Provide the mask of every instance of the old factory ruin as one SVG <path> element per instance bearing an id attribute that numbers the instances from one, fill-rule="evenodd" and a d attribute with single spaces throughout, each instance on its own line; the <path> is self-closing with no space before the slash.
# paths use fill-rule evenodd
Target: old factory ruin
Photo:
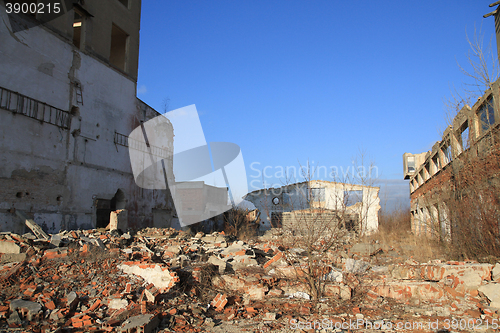
<path id="1" fill-rule="evenodd" d="M 161 114 L 136 97 L 138 71 L 141 0 L 66 0 L 60 2 L 61 15 L 7 14 L 5 3 L 0 1 L 0 316 L 0 331 L 55 332 L 349 332 L 403 332 L 498 331 L 500 323 L 500 264 L 489 247 L 483 257 L 448 257 L 441 253 L 427 255 L 429 239 L 444 247 L 456 242 L 463 248 L 492 235 L 492 250 L 498 242 L 498 204 L 500 160 L 500 80 L 490 84 L 488 90 L 472 106 L 464 105 L 430 152 L 403 155 L 405 179 L 409 180 L 411 208 L 405 215 L 411 223 L 399 240 L 392 231 L 384 233 L 378 187 L 362 182 L 333 182 L 312 179 L 246 193 L 244 209 L 232 207 L 228 188 L 208 185 L 204 181 L 176 182 L 174 172 L 175 127 L 165 117 L 160 128 L 164 141 L 142 140 L 156 136 L 146 124 Z M 167 184 L 174 184 L 186 215 L 203 222 L 184 227 L 171 190 L 138 185 L 134 170 L 151 166 L 146 157 L 131 164 L 130 149 L 147 152 L 162 160 L 152 172 Z M 500 13 L 492 12 L 500 37 Z M 398 230 L 400 220 L 390 226 Z"/>

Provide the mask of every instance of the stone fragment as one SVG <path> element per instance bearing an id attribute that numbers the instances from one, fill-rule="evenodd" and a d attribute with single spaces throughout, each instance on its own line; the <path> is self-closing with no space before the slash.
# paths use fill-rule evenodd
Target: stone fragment
<path id="1" fill-rule="evenodd" d="M 151 283 L 162 292 L 169 289 L 179 280 L 176 274 L 169 271 L 167 267 L 163 267 L 158 264 L 144 264 L 132 262 L 127 262 L 123 264 L 118 266 L 122 271 L 128 274 L 133 274 L 142 277 L 146 282 Z"/>
<path id="2" fill-rule="evenodd" d="M 483 285 L 478 288 L 478 291 L 482 292 L 488 299 L 490 302 L 490 307 L 496 308 L 500 308 L 500 284 L 496 283 L 488 283 L 490 284 Z"/>
<path id="3" fill-rule="evenodd" d="M 128 306 L 128 302 L 126 299 L 122 299 L 114 298 L 110 300 L 108 306 L 111 309 L 123 309 L 127 307 Z"/>
<path id="4" fill-rule="evenodd" d="M 0 263 L 20 262 L 26 260 L 26 253 L 5 253 L 7 254 L 3 254 L 0 258 Z"/>
<path id="5" fill-rule="evenodd" d="M 67 301 L 67 307 L 72 310 L 73 310 L 78 306 L 79 300 L 77 294 L 73 291 L 66 295 Z"/>
<path id="6" fill-rule="evenodd" d="M 160 323 L 159 317 L 152 314 L 142 314 L 129 318 L 122 324 L 121 328 L 121 332 L 134 333 L 132 332 L 151 333 L 156 329 Z"/>
<path id="7" fill-rule="evenodd" d="M 19 254 L 21 249 L 19 245 L 18 245 L 13 241 L 7 241 L 3 240 L 5 241 L 0 241 L 0 253 Z"/>
<path id="8" fill-rule="evenodd" d="M 343 271 L 350 273 L 358 274 L 366 272 L 370 267 L 370 265 L 368 262 L 360 260 L 356 260 L 349 258 L 344 260 Z"/>
<path id="9" fill-rule="evenodd" d="M 343 282 L 343 274 L 341 270 L 334 267 L 333 267 L 331 271 L 327 274 L 325 275 L 324 279 L 330 281 L 339 282 L 339 283 Z"/>
<path id="10" fill-rule="evenodd" d="M 226 262 L 215 256 L 211 256 L 208 261 L 208 263 L 210 263 L 216 266 L 218 266 L 219 272 L 219 274 L 223 275 L 226 269 Z"/>
<path id="11" fill-rule="evenodd" d="M 28 301 L 20 299 L 18 299 L 10 302 L 10 310 L 13 311 L 20 311 L 26 314 L 26 318 L 30 321 L 34 319 L 39 315 L 42 308 L 42 305 L 36 302 Z"/>
<path id="12" fill-rule="evenodd" d="M 304 292 L 298 291 L 289 296 L 289 298 L 296 298 L 310 300 L 310 295 Z"/>
<path id="13" fill-rule="evenodd" d="M 276 313 L 272 312 L 266 312 L 263 319 L 266 320 L 272 320 L 272 321 L 276 320 Z"/>
<path id="14" fill-rule="evenodd" d="M 357 254 L 363 256 L 371 256 L 381 251 L 381 247 L 377 245 L 365 243 L 358 243 L 353 245 L 349 251 L 349 253 L 353 254 Z"/>
<path id="15" fill-rule="evenodd" d="M 493 268 L 492 273 L 492 277 L 493 281 L 498 282 L 500 282 L 500 263 L 496 263 L 494 267 Z"/>

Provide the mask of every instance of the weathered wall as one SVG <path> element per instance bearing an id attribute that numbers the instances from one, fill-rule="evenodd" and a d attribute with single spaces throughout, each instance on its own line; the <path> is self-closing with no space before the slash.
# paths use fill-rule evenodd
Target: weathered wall
<path id="1" fill-rule="evenodd" d="M 136 99 L 136 83 L 133 79 L 92 56 L 81 51 L 42 25 L 12 34 L 4 8 L 0 4 L 0 87 L 19 93 L 67 112 L 69 119 L 69 129 L 38 120 L 15 112 L 0 103 L 0 214 L 0 230 L 23 232 L 24 226 L 12 213 L 12 209 L 21 209 L 51 233 L 68 228 L 91 228 L 96 226 L 96 199 L 112 200 L 119 188 L 125 195 L 125 207 L 128 211 L 129 227 L 153 226 L 153 208 L 159 221 L 173 216 L 173 206 L 167 190 L 144 190 L 137 187 L 133 179 L 127 147 L 116 143 L 115 132 L 126 136 L 143 121 L 158 114 Z M 77 102 L 74 82 L 80 83 L 83 103 Z M 4 103 L 8 92 L 3 90 Z"/>
<path id="2" fill-rule="evenodd" d="M 453 225 L 460 222 L 452 220 L 449 204 L 456 191 L 457 176 L 472 175 L 475 171 L 470 169 L 483 170 L 489 170 L 485 173 L 491 173 L 492 177 L 486 177 L 482 181 L 487 183 L 493 178 L 497 178 L 498 171 L 493 170 L 496 166 L 497 156 L 491 154 L 492 148 L 500 142 L 500 130 L 499 85 L 500 81 L 496 81 L 491 87 L 472 107 L 465 105 L 457 114 L 448 128 L 444 131 L 442 140 L 434 144 L 431 151 L 425 154 L 425 160 L 418 166 L 414 172 L 406 174 L 410 180 L 411 216 L 412 232 L 419 234 L 452 239 Z M 479 182 L 480 176 L 469 180 L 469 184 L 458 184 L 462 191 L 470 186 L 482 186 L 474 182 Z M 488 109 L 492 110 L 487 112 L 488 116 L 485 122 L 483 111 Z M 467 165 L 466 169 L 462 169 L 465 162 Z"/>

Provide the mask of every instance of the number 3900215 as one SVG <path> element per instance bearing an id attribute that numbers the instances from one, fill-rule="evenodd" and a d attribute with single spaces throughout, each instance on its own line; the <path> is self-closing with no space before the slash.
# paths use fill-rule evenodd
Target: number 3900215
<path id="1" fill-rule="evenodd" d="M 61 4 L 58 2 L 50 3 L 44 3 L 28 2 L 24 3 L 20 2 L 6 2 L 5 5 L 7 15 L 12 13 L 17 14 L 21 13 L 26 14 L 50 14 L 54 13 L 57 14 L 61 12 Z"/>

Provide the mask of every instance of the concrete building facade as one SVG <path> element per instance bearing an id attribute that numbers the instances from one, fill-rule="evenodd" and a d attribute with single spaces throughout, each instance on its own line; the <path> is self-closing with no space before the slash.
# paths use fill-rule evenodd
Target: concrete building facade
<path id="1" fill-rule="evenodd" d="M 416 155 L 404 153 L 403 160 L 405 179 L 409 179 L 411 206 L 411 222 L 412 230 L 415 234 L 437 236 L 449 239 L 452 235 L 454 229 L 459 228 L 458 221 L 452 221 L 449 204 L 457 193 L 456 182 L 459 177 L 470 171 L 465 169 L 464 164 L 472 161 L 477 169 L 489 168 L 493 175 L 498 174 L 499 170 L 494 171 L 498 162 L 498 157 L 495 153 L 500 142 L 500 114 L 499 101 L 500 81 L 496 81 L 492 86 L 472 107 L 465 105 L 455 117 L 452 123 L 444 132 L 442 140 L 434 144 L 431 151 Z M 488 177 L 485 181 L 494 181 L 493 177 Z M 474 180 L 471 180 L 470 186 L 474 186 Z"/>
<path id="2" fill-rule="evenodd" d="M 22 210 L 48 232 L 55 233 L 62 229 L 106 227 L 111 211 L 124 209 L 128 211 L 128 226 L 134 228 L 149 226 L 168 226 L 175 212 L 169 192 L 164 190 L 145 190 L 135 185 L 128 152 L 128 136 L 132 130 L 160 114 L 136 97 L 136 84 L 138 69 L 139 39 L 141 0 L 87 0 L 61 2 L 63 13 L 46 23 L 39 14 L 6 15 L 5 4 L 0 4 L 0 161 L 0 231 L 24 232 L 24 223 L 15 216 L 14 210 Z M 173 149 L 173 128 L 170 128 L 168 145 L 159 149 Z M 167 168 L 172 173 L 171 160 Z"/>
<path id="3" fill-rule="evenodd" d="M 448 241 L 453 240 L 460 234 L 463 239 L 471 238 L 468 232 L 498 233 L 497 227 L 500 223 L 498 215 L 494 210 L 499 206 L 500 152 L 500 80 L 489 84 L 489 88 L 472 106 L 464 105 L 443 133 L 442 140 L 435 143 L 430 151 L 419 154 L 404 153 L 403 157 L 404 178 L 409 180 L 411 207 L 411 227 L 414 234 L 441 238 Z M 500 50 L 498 42 L 500 38 L 499 24 L 500 20 L 498 8 L 484 17 L 495 15 L 498 54 L 500 59 Z M 500 2 L 496 1 L 490 7 L 497 6 Z"/>
<path id="4" fill-rule="evenodd" d="M 380 188 L 374 187 L 317 180 L 313 180 L 284 186 L 279 188 L 257 190 L 248 194 L 245 199 L 253 203 L 260 212 L 261 227 L 267 229 L 280 226 L 280 217 L 284 213 L 309 210 L 313 213 L 321 210 L 340 213 L 345 216 L 349 216 L 350 221 L 346 221 L 347 225 L 356 226 L 361 233 L 366 234 L 372 233 L 378 229 L 378 212 L 380 208 L 380 200 L 378 196 Z"/>

